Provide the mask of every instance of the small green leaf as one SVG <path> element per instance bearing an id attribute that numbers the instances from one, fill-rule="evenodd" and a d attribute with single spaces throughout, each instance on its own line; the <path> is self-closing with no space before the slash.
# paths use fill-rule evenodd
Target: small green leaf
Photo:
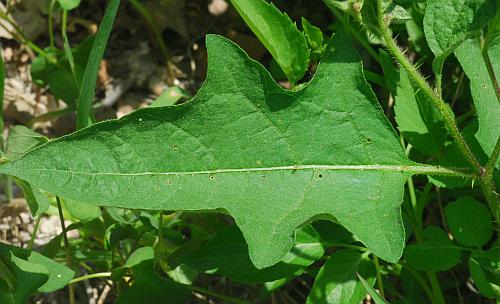
<path id="1" fill-rule="evenodd" d="M 403 23 L 407 21 L 412 19 L 412 18 L 408 11 L 397 3 L 399 1 L 387 0 L 382 0 L 382 9 L 384 13 L 388 19 L 390 23 Z"/>
<path id="2" fill-rule="evenodd" d="M 462 45 L 455 50 L 455 54 L 463 68 L 470 81 L 470 88 L 478 118 L 479 124 L 479 129 L 475 135 L 484 152 L 489 156 L 492 154 L 500 133 L 500 104 L 497 98 L 482 55 L 481 44 L 479 38 L 466 40 Z M 488 50 L 496 73 L 500 73 L 500 37 L 492 42 Z M 497 162 L 497 168 L 500 164 L 500 158 Z"/>
<path id="3" fill-rule="evenodd" d="M 307 304 L 324 303 L 360 304 L 366 296 L 366 292 L 364 287 L 357 277 L 357 272 L 367 279 L 369 286 L 373 286 L 375 279 L 375 270 L 373 264 L 363 255 L 357 251 L 348 249 L 337 251 L 330 257 L 320 270 L 315 279 L 314 284 L 307 299 Z"/>
<path id="4" fill-rule="evenodd" d="M 424 17 L 424 30 L 427 41 L 430 48 L 436 57 L 434 65 L 434 70 L 440 72 L 445 58 L 450 54 L 466 39 L 475 33 L 478 33 L 495 15 L 495 0 L 428 0 Z"/>
<path id="5" fill-rule="evenodd" d="M 73 218 L 84 221 L 88 221 L 97 218 L 101 215 L 101 210 L 99 206 L 94 205 L 74 200 L 66 198 L 62 198 L 63 205 L 68 212 Z"/>
<path id="6" fill-rule="evenodd" d="M 387 88 L 388 88 L 393 96 L 397 96 L 398 86 L 403 87 L 399 89 L 401 90 L 400 95 L 404 94 L 410 90 L 406 84 L 406 82 L 400 84 L 400 74 L 402 74 L 396 66 L 393 59 L 382 47 L 379 51 L 380 58 L 380 62 Z M 413 88 L 410 89 L 413 91 Z M 396 106 L 398 106 L 396 102 Z"/>
<path id="7" fill-rule="evenodd" d="M 57 263 L 41 254 L 32 251 L 27 260 L 31 263 L 38 265 L 43 265 L 48 268 L 49 277 L 47 281 L 38 289 L 39 292 L 50 293 L 65 287 L 74 276 L 75 272 L 69 268 L 64 265 Z"/>
<path id="8" fill-rule="evenodd" d="M 0 275 L 0 303 L 4 304 L 18 304 L 27 303 L 30 296 L 37 292 L 37 291 L 48 279 L 49 274 L 48 270 L 45 266 L 31 263 L 14 255 L 14 253 L 10 252 L 0 252 L 0 263 L 4 263 L 8 265 L 10 271 L 15 278 L 13 287 L 9 287 L 6 282 L 2 279 L 2 275 Z"/>
<path id="9" fill-rule="evenodd" d="M 31 213 L 33 217 L 39 216 L 49 209 L 50 203 L 47 197 L 43 194 L 41 190 L 33 187 L 27 182 L 20 179 L 14 177 L 13 180 L 19 187 L 22 191 Z"/>
<path id="10" fill-rule="evenodd" d="M 152 102 L 150 106 L 152 107 L 169 106 L 174 105 L 178 102 L 183 98 L 191 98 L 190 94 L 186 91 L 176 86 L 172 86 L 174 87 L 170 87 L 163 92 L 157 99 Z"/>
<path id="11" fill-rule="evenodd" d="M 492 223 L 492 218 L 488 208 L 471 197 L 461 197 L 455 202 L 449 203 L 444 210 L 447 223 L 450 230 L 457 242 L 463 245 L 468 246 L 480 247 L 489 241 L 493 234 Z"/>
<path id="12" fill-rule="evenodd" d="M 48 139 L 44 136 L 35 132 L 27 127 L 19 125 L 10 128 L 6 148 L 5 156 L 10 160 L 14 160 L 18 159 L 23 155 L 36 147 L 48 142 Z M 31 185 L 25 181 L 15 178 L 14 181 L 21 189 L 31 212 L 34 217 L 38 216 L 45 212 L 49 207 L 49 202 L 47 198 L 39 189 L 31 187 Z"/>
<path id="13" fill-rule="evenodd" d="M 120 293 L 115 303 L 119 304 L 156 303 L 161 299 L 168 301 L 170 303 L 186 303 L 191 297 L 191 292 L 188 288 L 169 279 L 161 277 L 154 269 L 153 261 L 154 259 L 154 251 L 152 247 L 142 247 L 132 253 L 125 264 L 122 268 L 129 268 L 132 272 L 134 280 L 130 286 Z"/>
<path id="14" fill-rule="evenodd" d="M 66 53 L 56 49 L 47 48 L 45 51 L 56 63 L 49 62 L 46 58 L 39 56 L 34 59 L 32 63 L 31 74 L 33 81 L 40 86 L 49 86 L 50 91 L 56 98 L 64 101 L 70 109 L 75 109 L 79 93 L 78 88 L 81 82 L 84 68 L 87 64 L 91 48 L 93 44 L 94 38 L 93 36 L 87 38 L 79 45 L 71 49 L 71 55 L 73 59 L 75 74 L 74 76 L 72 70 L 70 63 L 70 59 Z"/>
<path id="15" fill-rule="evenodd" d="M 104 249 L 110 250 L 117 246 L 119 242 L 128 239 L 132 239 L 137 235 L 137 231 L 133 227 L 133 226 L 128 224 L 124 225 L 116 223 L 109 226 L 106 230 L 104 240 Z"/>
<path id="16" fill-rule="evenodd" d="M 16 125 L 18 126 L 11 127 L 9 131 L 9 135 L 6 146 L 5 156 L 10 160 L 14 160 L 19 159 L 23 155 L 36 147 L 48 142 L 48 138 L 42 135 L 37 133 L 30 129 L 26 127 L 21 125 Z"/>
<path id="17" fill-rule="evenodd" d="M 498 247 L 495 247 L 486 252 L 473 253 L 470 258 L 469 263 L 469 269 L 474 283 L 482 295 L 492 298 L 500 298 L 500 251 Z"/>
<path id="18" fill-rule="evenodd" d="M 30 252 L 25 249 L 1 243 L 0 244 L 0 257 L 11 266 L 15 275 L 17 282 L 16 292 L 18 292 L 28 296 L 32 294 L 37 290 L 41 292 L 52 292 L 60 289 L 67 285 L 70 280 L 74 277 L 75 273 L 67 267 L 54 261 L 43 255 L 34 251 Z M 40 280 L 36 280 L 37 284 L 33 283 L 32 287 L 27 287 L 26 282 L 24 278 L 32 276 L 31 272 L 36 272 L 37 274 L 43 274 L 43 281 L 40 275 L 35 276 Z M 11 261 L 21 269 L 14 270 L 13 265 L 8 263 L 10 255 L 11 256 L 16 258 Z M 19 257 L 27 257 L 26 259 L 22 259 Z M 35 290 L 32 289 L 37 285 Z M 17 304 L 21 302 L 13 302 Z M 29 289 L 30 293 L 26 290 Z M 0 299 L 0 303 L 3 303 Z"/>
<path id="19" fill-rule="evenodd" d="M 362 24 L 368 31 L 370 37 L 371 42 L 379 44 L 381 41 L 381 36 L 380 27 L 378 21 L 378 8 L 377 1 L 363 1 L 361 12 Z M 381 10 L 384 14 L 384 18 L 390 23 L 403 23 L 406 21 L 411 19 L 411 17 L 407 11 L 402 7 L 395 2 L 391 0 L 380 0 L 381 6 Z"/>
<path id="20" fill-rule="evenodd" d="M 309 62 L 309 50 L 306 39 L 303 33 L 298 30 L 296 26 L 288 16 L 277 9 L 274 5 L 263 0 L 231 0 L 231 2 L 252 31 L 271 54 L 286 75 L 290 82 L 294 84 L 302 78 L 307 70 Z"/>
<path id="21" fill-rule="evenodd" d="M 64 10 L 68 11 L 73 9 L 79 6 L 81 1 L 82 0 L 57 0 L 59 4 Z"/>
<path id="22" fill-rule="evenodd" d="M 371 285 L 359 274 L 357 274 L 358 277 L 362 284 L 362 285 L 368 293 L 373 299 L 376 304 L 390 304 L 374 289 L 373 289 L 372 285 Z"/>
<path id="23" fill-rule="evenodd" d="M 426 239 L 425 243 L 411 245 L 407 246 L 404 251 L 404 257 L 409 264 L 420 270 L 429 271 L 443 271 L 451 268 L 459 262 L 460 256 L 460 250 L 456 248 L 452 242 L 441 228 L 434 226 L 428 226 L 424 232 Z"/>
<path id="24" fill-rule="evenodd" d="M 311 24 L 307 19 L 303 18 L 301 19 L 302 23 L 302 27 L 303 29 L 309 46 L 316 55 L 320 57 L 324 50 L 323 43 L 323 34 L 320 28 L 317 27 Z"/>
<path id="25" fill-rule="evenodd" d="M 213 272 L 226 276 L 236 281 L 250 283 L 261 283 L 273 281 L 291 276 L 300 275 L 305 267 L 310 265 L 321 257 L 324 252 L 322 245 L 317 238 L 317 234 L 310 226 L 306 229 L 298 231 L 295 243 L 288 254 L 277 264 L 268 268 L 262 269 L 257 269 L 252 263 L 248 254 L 248 249 L 242 234 L 240 230 L 234 225 L 219 232 L 211 241 L 204 245 L 198 250 L 189 254 L 181 259 L 181 262 L 197 270 Z"/>

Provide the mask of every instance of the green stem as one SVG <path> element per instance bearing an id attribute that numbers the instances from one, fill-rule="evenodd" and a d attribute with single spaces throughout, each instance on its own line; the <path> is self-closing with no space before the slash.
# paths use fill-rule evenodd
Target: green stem
<path id="1" fill-rule="evenodd" d="M 71 267 L 71 255 L 68 238 L 67 235 L 67 230 L 65 225 L 64 220 L 60 198 L 59 196 L 56 196 L 56 199 L 59 216 L 62 230 L 63 239 L 65 252 L 66 252 L 66 263 L 68 267 Z M 69 302 L 70 304 L 74 304 L 75 302 L 74 288 L 71 284 L 67 287 L 69 287 Z"/>
<path id="2" fill-rule="evenodd" d="M 367 252 L 368 250 L 367 248 L 350 244 L 346 243 L 331 243 L 333 244 L 329 244 L 329 246 L 334 247 L 341 247 L 356 250 L 364 252 Z"/>
<path id="3" fill-rule="evenodd" d="M 13 201 L 13 194 L 12 179 L 10 176 L 6 176 L 5 179 L 5 192 L 6 198 L 9 203 Z"/>
<path id="4" fill-rule="evenodd" d="M 4 96 L 5 74 L 5 67 L 2 54 L 1 47 L 0 50 L 0 148 L 1 152 L 5 152 L 5 148 L 4 144 L 3 135 L 4 124 L 3 119 L 3 112 Z"/>
<path id="5" fill-rule="evenodd" d="M 435 272 L 427 272 L 433 293 L 435 297 L 435 303 L 438 304 L 446 304 L 442 291 Z"/>
<path id="6" fill-rule="evenodd" d="M 0 47 L 0 150 L 2 153 L 2 158 L 5 151 L 5 146 L 3 136 L 4 125 L 3 116 L 4 93 L 5 75 L 5 67 L 1 50 Z M 8 202 L 12 201 L 12 185 L 10 177 L 5 176 L 0 180 L 5 183 L 4 186 L 4 190 Z"/>
<path id="7" fill-rule="evenodd" d="M 497 140 L 496 144 L 492 153 L 486 165 L 485 166 L 485 172 L 483 177 L 486 179 L 492 178 L 493 176 L 493 172 L 494 170 L 500 154 L 500 136 Z"/>
<path id="8" fill-rule="evenodd" d="M 251 302 L 249 302 L 233 297 L 218 293 L 201 287 L 189 285 L 185 285 L 185 286 L 193 291 L 215 297 L 227 303 L 242 304 L 248 304 Z"/>
<path id="9" fill-rule="evenodd" d="M 500 154 L 500 136 L 497 141 L 493 151 L 485 167 L 485 172 L 483 176 L 480 181 L 482 186 L 483 192 L 488 203 L 490 209 L 497 223 L 500 223 L 500 213 L 499 204 L 500 206 L 499 196 L 496 190 L 495 184 L 493 179 L 493 175 L 495 168 L 497 162 Z"/>
<path id="10" fill-rule="evenodd" d="M 488 51 L 488 47 L 489 43 L 487 43 L 486 39 L 481 39 L 482 54 L 483 60 L 487 69 L 488 74 L 494 89 L 497 99 L 497 100 L 500 104 L 500 87 L 495 74 L 492 63 L 490 59 Z"/>
<path id="11" fill-rule="evenodd" d="M 426 294 L 429 299 L 430 299 L 433 304 L 437 303 L 434 300 L 433 291 L 425 281 L 425 279 L 420 273 L 420 272 L 414 269 L 408 265 L 404 263 L 404 268 L 415 278 Z M 398 266 L 400 265 L 398 264 L 394 264 Z"/>
<path id="12" fill-rule="evenodd" d="M 382 298 L 386 298 L 385 297 L 384 287 L 382 279 L 381 270 L 378 258 L 376 255 L 373 255 L 373 260 L 376 270 L 377 282 L 380 295 Z"/>
<path id="13" fill-rule="evenodd" d="M 405 69 L 408 73 L 410 77 L 424 94 L 428 96 L 443 118 L 448 131 L 457 144 L 459 149 L 473 169 L 479 174 L 482 175 L 484 170 L 481 166 L 466 143 L 455 122 L 454 118 L 451 114 L 449 109 L 445 102 L 441 98 L 429 85 L 424 78 L 410 62 L 396 44 L 391 35 L 381 9 L 381 0 L 378 0 L 378 21 L 381 32 L 387 48 L 389 51 Z"/>
<path id="14" fill-rule="evenodd" d="M 62 18 L 62 25 L 61 34 L 63 38 L 63 44 L 65 52 L 65 54 L 68 59 L 68 60 L 72 74 L 73 80 L 77 89 L 80 90 L 80 83 L 79 83 L 76 75 L 75 64 L 73 55 L 67 34 L 67 21 L 68 11 L 64 10 L 63 9 Z"/>
<path id="15" fill-rule="evenodd" d="M 424 240 L 424 236 L 422 228 L 422 222 L 421 213 L 418 211 L 421 209 L 418 203 L 416 196 L 415 189 L 412 177 L 408 177 L 407 182 L 408 189 L 410 196 L 410 200 L 413 210 L 413 214 L 414 222 L 416 226 L 414 228 L 415 235 L 418 242 L 423 242 Z"/>
<path id="16" fill-rule="evenodd" d="M 409 177 L 407 182 L 410 194 L 410 198 L 413 209 L 413 215 L 415 219 L 416 226 L 413 226 L 416 238 L 418 243 L 424 242 L 425 238 L 423 231 L 421 218 L 417 219 L 418 202 L 416 198 L 413 181 L 411 177 Z M 440 286 L 435 273 L 433 272 L 426 272 L 428 277 L 431 284 L 432 292 L 433 290 L 431 299 L 433 303 L 440 304 L 445 304 L 444 297 Z"/>
<path id="17" fill-rule="evenodd" d="M 169 62 L 170 55 L 165 43 L 155 19 L 151 15 L 147 9 L 137 0 L 128 0 L 131 4 L 142 16 L 146 22 L 155 39 L 161 54 L 165 62 Z"/>
<path id="18" fill-rule="evenodd" d="M 110 272 L 104 272 L 100 273 L 97 273 L 85 275 L 71 280 L 69 283 L 70 285 L 83 281 L 91 279 L 99 278 L 110 277 L 112 273 Z"/>
<path id="19" fill-rule="evenodd" d="M 28 251 L 31 253 L 32 250 L 34 245 L 34 241 L 36 237 L 36 236 L 39 226 L 41 218 L 41 215 L 39 215 L 36 219 L 30 241 L 28 247 Z"/>
<path id="20" fill-rule="evenodd" d="M 52 49 L 55 48 L 54 40 L 53 25 L 53 11 L 56 0 L 52 0 L 50 3 L 48 13 L 48 24 L 49 38 L 49 42 L 50 46 Z"/>

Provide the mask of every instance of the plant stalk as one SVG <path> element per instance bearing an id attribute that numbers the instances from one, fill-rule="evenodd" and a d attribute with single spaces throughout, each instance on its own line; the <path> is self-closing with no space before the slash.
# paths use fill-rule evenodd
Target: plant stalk
<path id="1" fill-rule="evenodd" d="M 459 149 L 473 169 L 480 175 L 484 174 L 484 170 L 475 157 L 466 143 L 455 122 L 446 103 L 441 98 L 429 85 L 424 78 L 410 62 L 396 44 L 390 33 L 381 8 L 381 0 L 378 0 L 377 10 L 379 27 L 387 48 L 394 57 L 405 69 L 411 78 L 418 86 L 423 93 L 428 96 L 443 117 L 447 129 L 450 134 L 457 144 Z"/>
<path id="2" fill-rule="evenodd" d="M 487 69 L 488 74 L 495 92 L 497 99 L 497 100 L 500 104 L 500 87 L 496 77 L 490 57 L 488 51 L 488 47 L 489 43 L 488 43 L 487 39 L 481 39 L 481 51 L 483 59 L 484 62 Z"/>
<path id="3" fill-rule="evenodd" d="M 36 219 L 30 241 L 28 245 L 28 251 L 31 253 L 33 249 L 34 243 L 39 226 L 41 219 L 41 215 L 39 215 Z"/>
<path id="4" fill-rule="evenodd" d="M 66 255 L 66 263 L 68 267 L 71 267 L 71 255 L 68 238 L 67 235 L 67 230 L 65 225 L 64 220 L 60 198 L 59 196 L 56 196 L 56 199 L 58 210 L 60 220 L 62 231 L 64 246 L 65 251 Z M 75 302 L 74 286 L 70 284 L 68 285 L 69 291 L 69 302 L 70 304 L 74 304 Z"/>
<path id="5" fill-rule="evenodd" d="M 373 255 L 373 261 L 376 269 L 377 283 L 380 295 L 382 298 L 386 298 L 385 297 L 384 287 L 382 279 L 381 270 L 378 258 L 376 255 Z"/>
<path id="6" fill-rule="evenodd" d="M 417 211 L 419 207 L 415 192 L 414 187 L 413 181 L 411 177 L 409 177 L 407 182 L 410 194 L 410 198 L 413 209 L 413 215 L 415 222 L 414 230 L 417 243 L 421 243 L 424 242 L 425 238 L 422 227 L 422 220 L 417 218 Z M 431 301 L 436 304 L 445 304 L 445 302 L 443 294 L 435 273 L 428 271 L 426 273 L 429 279 L 431 286 L 432 290 L 432 294 Z"/>
<path id="7" fill-rule="evenodd" d="M 215 292 L 201 287 L 189 285 L 184 285 L 188 288 L 193 291 L 208 295 L 219 299 L 222 300 L 226 303 L 241 304 L 249 304 L 249 302 L 233 297 Z"/>
<path id="8" fill-rule="evenodd" d="M 73 279 L 69 282 L 69 286 L 70 285 L 83 281 L 91 279 L 99 278 L 110 277 L 112 273 L 110 272 L 103 272 L 101 273 L 95 273 L 86 275 Z"/>

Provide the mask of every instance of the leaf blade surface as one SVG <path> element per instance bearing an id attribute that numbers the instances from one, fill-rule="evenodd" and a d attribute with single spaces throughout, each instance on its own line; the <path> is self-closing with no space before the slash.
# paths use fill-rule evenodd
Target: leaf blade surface
<path id="1" fill-rule="evenodd" d="M 252 262 L 259 268 L 268 267 L 278 262 L 292 247 L 294 229 L 315 216 L 325 214 L 333 216 L 380 257 L 389 261 L 398 261 L 405 242 L 400 210 L 404 182 L 411 171 L 420 167 L 407 159 L 394 131 L 382 112 L 374 94 L 364 79 L 360 60 L 346 35 L 338 32 L 326 48 L 324 57 L 313 80 L 303 89 L 297 92 L 287 91 L 278 86 L 262 66 L 249 58 L 238 46 L 219 36 L 207 36 L 207 45 L 210 57 L 207 80 L 194 99 L 180 106 L 143 109 L 118 120 L 104 122 L 53 141 L 10 164 L 1 167 L 0 171 L 25 179 L 37 187 L 64 197 L 99 205 L 138 209 L 163 210 L 224 210 L 232 215 L 247 241 Z"/>

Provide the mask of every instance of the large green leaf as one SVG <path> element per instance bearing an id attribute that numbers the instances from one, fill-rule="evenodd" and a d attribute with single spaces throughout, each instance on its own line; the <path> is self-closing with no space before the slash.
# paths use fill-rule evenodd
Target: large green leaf
<path id="1" fill-rule="evenodd" d="M 16 161 L 0 167 L 0 172 L 18 176 L 42 189 L 68 198 L 99 205 L 125 208 L 159 210 L 223 210 L 232 215 L 247 241 L 251 258 L 256 267 L 261 268 L 277 263 L 292 247 L 295 228 L 317 215 L 333 216 L 379 257 L 395 263 L 400 257 L 404 246 L 404 234 L 400 210 L 404 182 L 410 173 L 432 170 L 408 160 L 392 127 L 383 114 L 373 92 L 363 77 L 362 63 L 345 33 L 338 33 L 332 38 L 313 80 L 301 90 L 293 92 L 282 89 L 259 63 L 252 60 L 236 45 L 221 37 L 212 35 L 207 37 L 209 60 L 207 81 L 191 101 L 178 106 L 143 109 L 117 120 L 103 122 L 46 144 Z"/>
<path id="2" fill-rule="evenodd" d="M 307 302 L 312 304 L 319 303 L 329 303 L 358 304 L 366 297 L 366 292 L 360 280 L 358 280 L 357 273 L 364 277 L 369 283 L 371 287 L 375 281 L 375 270 L 372 263 L 365 256 L 354 250 L 348 249 L 335 252 L 328 260 L 320 270 L 315 280 L 314 284 L 308 297 Z"/>
<path id="3" fill-rule="evenodd" d="M 274 5 L 263 0 L 230 0 L 240 15 L 253 32 L 271 54 L 291 82 L 295 83 L 303 77 L 308 67 L 309 61 L 309 50 L 306 39 L 303 33 L 298 30 L 296 26 L 287 15 L 279 11 Z"/>
<path id="4" fill-rule="evenodd" d="M 441 67 L 444 60 L 462 42 L 487 24 L 495 15 L 495 0 L 428 0 L 424 18 L 424 30 L 427 42 L 430 48 L 436 57 L 435 62 L 435 67 Z"/>
<path id="5" fill-rule="evenodd" d="M 479 129 L 476 134 L 476 138 L 486 154 L 490 156 L 500 135 L 500 105 L 483 59 L 480 41 L 477 37 L 476 39 L 467 39 L 455 52 L 456 56 L 470 80 L 470 87 L 479 122 Z M 491 43 L 489 51 L 496 74 L 500 73 L 500 43 Z M 496 165 L 500 165 L 500 158 Z"/>

